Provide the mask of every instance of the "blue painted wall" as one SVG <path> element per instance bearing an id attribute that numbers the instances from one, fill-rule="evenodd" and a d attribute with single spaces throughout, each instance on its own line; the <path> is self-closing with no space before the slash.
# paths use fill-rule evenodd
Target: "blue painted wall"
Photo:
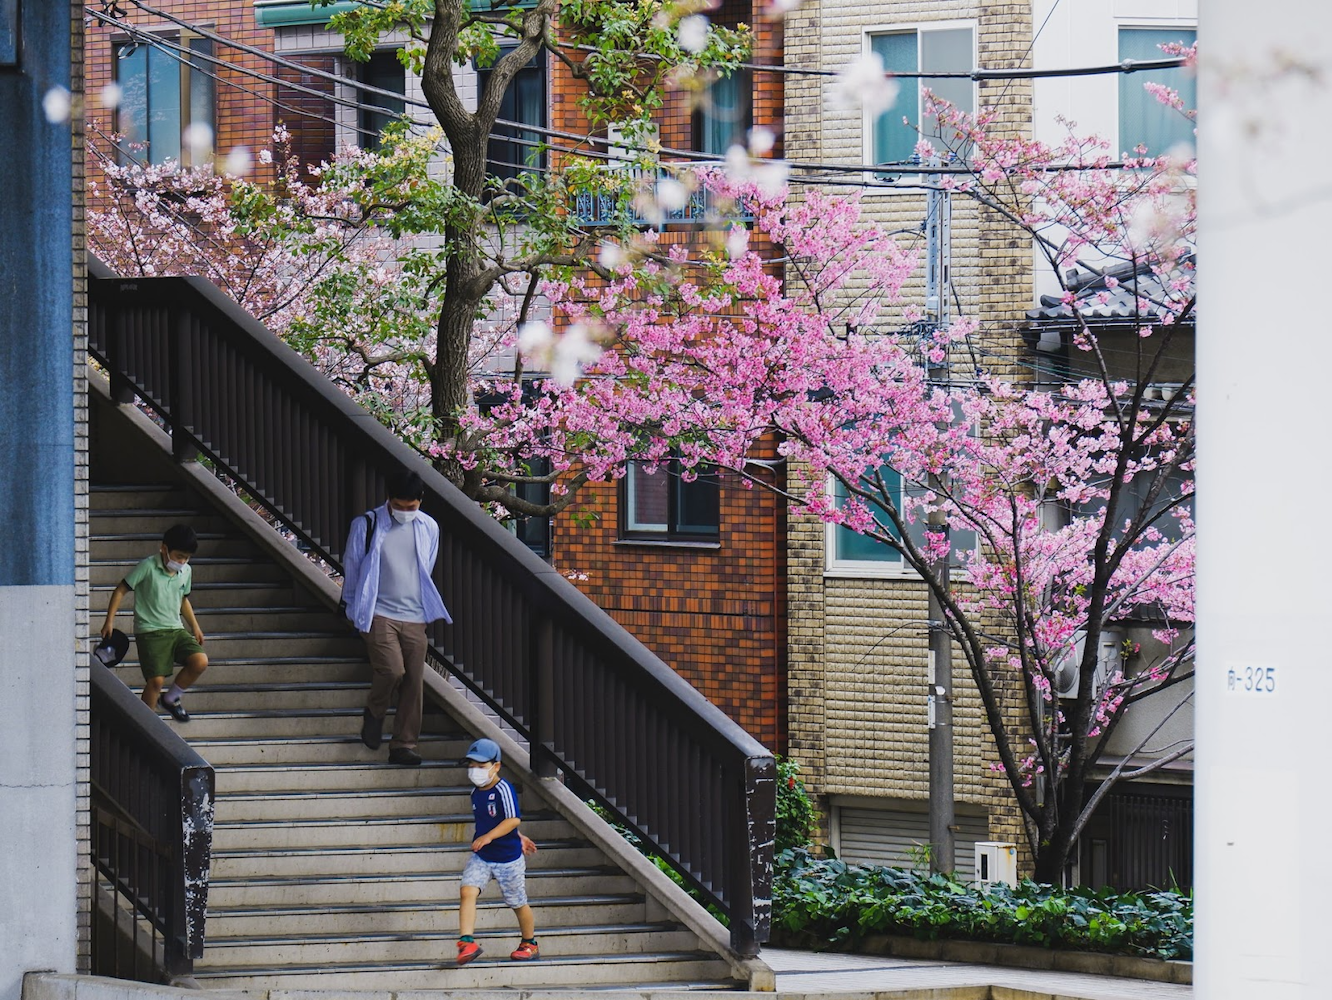
<path id="1" fill-rule="evenodd" d="M 30 0 L 21 4 L 21 54 L 18 68 L 0 66 L 0 455 L 0 586 L 69 585 L 74 582 L 74 405 L 71 378 L 73 304 L 71 271 L 72 187 L 70 123 L 48 121 L 42 107 L 43 97 L 54 87 L 70 88 L 70 7 L 59 0 Z"/>

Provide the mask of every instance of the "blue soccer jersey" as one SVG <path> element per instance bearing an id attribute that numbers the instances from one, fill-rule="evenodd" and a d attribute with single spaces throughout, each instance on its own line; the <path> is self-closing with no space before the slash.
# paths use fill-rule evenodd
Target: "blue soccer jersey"
<path id="1" fill-rule="evenodd" d="M 521 818 L 517 795 L 512 785 L 502 778 L 490 789 L 473 789 L 471 798 L 475 821 L 475 837 L 480 837 L 488 833 L 507 818 Z M 505 863 L 515 861 L 523 855 L 519 833 L 515 829 L 489 843 L 477 853 L 483 860 L 493 863 Z"/>

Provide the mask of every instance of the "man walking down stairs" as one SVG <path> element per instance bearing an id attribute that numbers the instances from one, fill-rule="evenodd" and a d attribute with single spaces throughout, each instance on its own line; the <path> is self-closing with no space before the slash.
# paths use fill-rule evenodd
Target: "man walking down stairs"
<path id="1" fill-rule="evenodd" d="M 202 985 L 257 989 L 434 989 L 635 985 L 732 987 L 755 967 L 726 952 L 724 930 L 652 879 L 660 874 L 637 855 L 620 853 L 619 840 L 565 790 L 534 778 L 520 744 L 505 744 L 504 773 L 526 800 L 522 827 L 540 849 L 529 859 L 527 890 L 543 931 L 540 963 L 516 963 L 507 958 L 513 915 L 494 891 L 478 900 L 475 935 L 488 954 L 463 967 L 454 967 L 461 871 L 471 853 L 473 817 L 462 757 L 477 735 L 506 740 L 432 673 L 417 750 L 421 765 L 401 768 L 365 748 L 357 734 L 370 672 L 362 642 L 336 611 L 337 586 L 198 463 L 173 463 L 165 436 L 138 413 L 105 400 L 94 406 L 100 437 L 120 439 L 93 462 L 90 504 L 92 606 L 103 606 L 118 582 L 170 523 L 189 523 L 198 535 L 192 605 L 208 643 L 210 670 L 192 690 L 188 727 L 163 718 L 215 768 L 217 795 L 204 954 L 193 974 Z M 115 672 L 136 692 L 142 684 L 135 652 Z M 132 594 L 116 615 L 116 627 L 131 632 Z M 382 719 L 387 739 L 402 732 L 399 712 Z"/>
<path id="2" fill-rule="evenodd" d="M 396 724 L 388 758 L 391 764 L 419 766 L 423 760 L 416 750 L 421 721 L 428 624 L 437 620 L 452 621 L 431 576 L 439 549 L 439 525 L 420 508 L 425 486 L 416 473 L 401 468 L 389 478 L 386 503 L 353 519 L 346 547 L 342 608 L 365 642 L 373 677 L 361 729 L 361 740 L 372 752 L 381 746 L 384 718 L 395 690 L 397 695 Z"/>

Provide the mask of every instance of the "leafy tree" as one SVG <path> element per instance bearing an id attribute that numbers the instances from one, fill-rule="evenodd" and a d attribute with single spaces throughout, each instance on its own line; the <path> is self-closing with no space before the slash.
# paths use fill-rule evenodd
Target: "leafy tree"
<path id="1" fill-rule="evenodd" d="M 695 6 L 651 0 L 631 5 L 611 0 L 540 0 L 532 7 L 461 0 L 400 0 L 334 15 L 329 27 L 344 34 L 348 55 L 366 60 L 387 33 L 403 32 L 413 41 L 399 51 L 404 65 L 420 73 L 423 91 L 448 143 L 450 175 L 426 200 L 430 211 L 395 216 L 395 234 L 438 233 L 443 246 L 430 263 L 429 287 L 438 309 L 433 360 L 428 367 L 430 398 L 442 468 L 469 496 L 523 514 L 550 514 L 564 507 L 573 496 L 567 482 L 549 505 L 534 504 L 517 497 L 510 488 L 516 482 L 554 479 L 528 473 L 525 453 L 504 452 L 462 430 L 477 409 L 470 365 L 479 320 L 496 312 L 498 295 L 517 299 L 516 325 L 527 322 L 541 277 L 554 267 L 601 270 L 599 246 L 608 233 L 587 229 L 569 208 L 579 192 L 615 183 L 598 170 L 596 135 L 615 125 L 619 143 L 642 152 L 633 158 L 651 167 L 652 116 L 661 110 L 667 85 L 700 85 L 708 73 L 731 72 L 749 52 L 747 32 L 716 27 L 694 40 L 680 28 Z M 562 157 L 561 170 L 526 170 L 501 183 L 489 175 L 487 141 L 496 131 L 503 96 L 518 72 L 542 50 L 585 89 L 580 105 L 591 133 L 570 139 L 571 156 Z M 472 62 L 487 67 L 473 112 L 467 109 L 452 68 Z"/>

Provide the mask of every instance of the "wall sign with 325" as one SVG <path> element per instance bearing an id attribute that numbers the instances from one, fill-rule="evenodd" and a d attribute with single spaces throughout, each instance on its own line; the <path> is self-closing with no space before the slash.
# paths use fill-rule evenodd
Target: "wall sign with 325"
<path id="1" fill-rule="evenodd" d="M 1226 689 L 1228 693 L 1271 696 L 1277 693 L 1277 668 L 1272 666 L 1243 665 L 1245 666 L 1230 666 L 1226 676 Z"/>

